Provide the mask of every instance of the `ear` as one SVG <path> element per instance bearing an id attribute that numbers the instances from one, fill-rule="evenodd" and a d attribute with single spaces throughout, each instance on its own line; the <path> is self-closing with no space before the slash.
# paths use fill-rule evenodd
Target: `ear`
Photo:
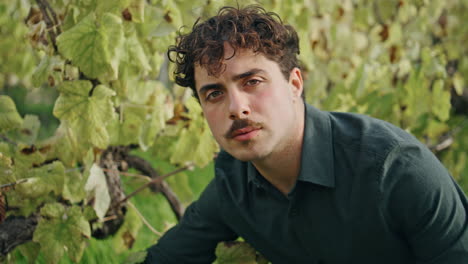
<path id="1" fill-rule="evenodd" d="M 292 93 L 293 93 L 295 97 L 300 98 L 302 94 L 303 90 L 303 80 L 301 70 L 298 68 L 296 67 L 291 70 L 289 80 L 289 84 L 291 84 Z"/>

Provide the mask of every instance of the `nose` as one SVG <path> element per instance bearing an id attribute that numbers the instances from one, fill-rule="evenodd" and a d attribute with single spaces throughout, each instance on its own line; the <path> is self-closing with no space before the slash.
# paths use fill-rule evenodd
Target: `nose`
<path id="1" fill-rule="evenodd" d="M 232 91 L 229 95 L 229 118 L 233 120 L 246 118 L 250 115 L 250 111 L 249 102 L 247 96 L 241 92 L 237 91 Z"/>

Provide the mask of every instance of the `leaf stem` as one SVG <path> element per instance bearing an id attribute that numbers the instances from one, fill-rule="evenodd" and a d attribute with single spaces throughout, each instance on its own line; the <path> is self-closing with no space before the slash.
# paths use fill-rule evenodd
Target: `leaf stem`
<path id="1" fill-rule="evenodd" d="M 11 187 L 15 186 L 15 185 L 23 183 L 28 181 L 28 179 L 21 179 L 15 182 L 1 185 L 0 186 L 0 191 L 4 190 L 8 190 Z"/>
<path id="2" fill-rule="evenodd" d="M 160 237 L 162 236 L 162 233 L 158 231 L 153 227 L 151 225 L 141 213 L 136 207 L 136 206 L 132 204 L 134 203 L 128 202 L 128 205 L 133 208 L 141 219 L 144 224 L 155 234 Z"/>
<path id="3" fill-rule="evenodd" d="M 17 143 L 13 141 L 6 136 L 2 134 L 0 134 L 0 140 L 2 140 L 14 146 L 17 146 Z"/>

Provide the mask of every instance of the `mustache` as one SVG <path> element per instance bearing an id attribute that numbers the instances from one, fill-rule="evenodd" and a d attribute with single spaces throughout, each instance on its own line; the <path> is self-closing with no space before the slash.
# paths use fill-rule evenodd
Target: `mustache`
<path id="1" fill-rule="evenodd" d="M 236 135 L 234 134 L 236 130 L 241 129 L 247 127 L 251 127 L 255 129 L 259 129 L 263 127 L 263 124 L 260 122 L 255 122 L 251 120 L 247 119 L 235 119 L 228 131 L 226 132 L 224 136 L 227 138 L 232 138 Z"/>

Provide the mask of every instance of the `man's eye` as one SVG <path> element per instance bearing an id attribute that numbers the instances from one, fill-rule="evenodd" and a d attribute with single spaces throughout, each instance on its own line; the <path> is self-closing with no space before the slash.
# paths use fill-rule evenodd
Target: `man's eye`
<path id="1" fill-rule="evenodd" d="M 252 80 L 248 80 L 246 83 L 246 85 L 250 86 L 254 86 L 260 83 L 261 81 L 257 79 L 250 79 Z"/>
<path id="2" fill-rule="evenodd" d="M 222 93 L 221 91 L 214 91 L 210 93 L 209 93 L 206 98 L 206 100 L 209 100 L 214 99 L 219 96 L 223 94 Z"/>

